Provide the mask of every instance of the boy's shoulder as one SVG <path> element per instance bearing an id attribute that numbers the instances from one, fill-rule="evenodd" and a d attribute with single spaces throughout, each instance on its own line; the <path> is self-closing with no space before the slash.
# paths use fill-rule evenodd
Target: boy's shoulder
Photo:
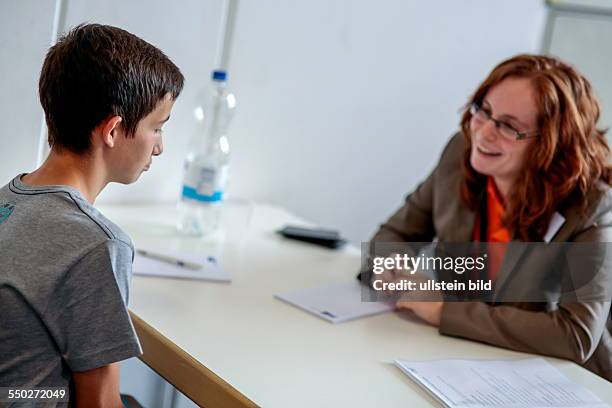
<path id="1" fill-rule="evenodd" d="M 67 186 L 32 186 L 23 184 L 20 174 L 0 189 L 0 236 L 18 238 L 26 238 L 30 240 L 48 240 L 50 245 L 61 247 L 67 245 L 90 246 L 110 240 L 121 241 L 133 249 L 132 241 L 126 233 L 92 206 L 77 189 Z"/>

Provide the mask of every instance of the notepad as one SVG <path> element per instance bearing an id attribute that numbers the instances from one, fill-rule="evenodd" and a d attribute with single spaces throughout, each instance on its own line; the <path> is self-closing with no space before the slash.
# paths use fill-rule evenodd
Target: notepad
<path id="1" fill-rule="evenodd" d="M 606 408 L 610 407 L 587 389 L 573 382 L 541 357 L 531 359 L 494 361 L 480 360 L 440 360 L 425 362 L 417 362 L 396 360 L 395 364 L 414 381 L 425 389 L 446 408 L 486 408 L 490 407 L 501 408 L 551 408 L 555 407 L 572 408 Z"/>
<path id="2" fill-rule="evenodd" d="M 220 282 L 231 282 L 230 275 L 225 271 L 214 257 L 186 252 L 179 252 L 161 251 L 155 250 L 155 253 L 202 265 L 201 269 L 195 270 L 174 265 L 159 260 L 146 257 L 138 253 L 135 254 L 133 269 L 134 274 L 139 275 L 151 276 L 169 278 L 185 279 L 202 280 Z"/>
<path id="3" fill-rule="evenodd" d="M 275 295 L 276 298 L 281 300 L 315 315 L 333 323 L 340 323 L 355 319 L 387 312 L 392 311 L 394 307 L 393 303 L 377 302 L 366 302 L 361 300 L 361 294 L 362 288 L 360 283 L 356 281 L 351 281 L 294 291 Z"/>

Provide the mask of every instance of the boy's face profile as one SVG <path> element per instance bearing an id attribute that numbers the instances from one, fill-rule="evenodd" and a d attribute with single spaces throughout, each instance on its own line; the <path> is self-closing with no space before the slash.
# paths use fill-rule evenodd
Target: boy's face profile
<path id="1" fill-rule="evenodd" d="M 183 88 L 184 78 L 178 67 L 160 50 L 135 35 L 116 27 L 97 24 L 81 24 L 62 36 L 48 51 L 44 61 L 39 80 L 39 94 L 48 128 L 48 143 L 61 160 L 64 152 L 82 160 L 78 165 L 99 185 L 104 186 L 110 182 L 128 184 L 137 180 L 142 172 L 149 169 L 153 156 L 163 153 L 162 127 L 168 119 L 174 102 Z"/>
<path id="2" fill-rule="evenodd" d="M 162 129 L 165 123 L 169 118 L 174 102 L 170 93 L 159 101 L 154 110 L 142 119 L 138 124 L 133 137 L 126 137 L 124 130 L 120 126 L 115 129 L 114 145 L 109 152 L 110 179 L 115 182 L 126 184 L 133 183 L 139 178 L 143 171 L 147 171 L 151 166 L 153 156 L 158 156 L 163 152 Z"/>

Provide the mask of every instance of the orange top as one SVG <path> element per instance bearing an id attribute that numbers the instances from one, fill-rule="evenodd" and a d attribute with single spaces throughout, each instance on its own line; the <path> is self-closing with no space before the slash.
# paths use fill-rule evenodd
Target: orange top
<path id="1" fill-rule="evenodd" d="M 487 238 L 483 241 L 480 236 L 480 219 L 478 217 L 475 223 L 473 233 L 473 240 L 477 242 L 506 243 L 511 240 L 510 231 L 503 225 L 502 220 L 505 213 L 505 205 L 503 197 L 497 188 L 492 178 L 488 177 L 486 190 L 487 200 Z M 505 254 L 506 245 L 493 245 L 488 247 L 488 278 L 494 281 L 500 268 Z"/>

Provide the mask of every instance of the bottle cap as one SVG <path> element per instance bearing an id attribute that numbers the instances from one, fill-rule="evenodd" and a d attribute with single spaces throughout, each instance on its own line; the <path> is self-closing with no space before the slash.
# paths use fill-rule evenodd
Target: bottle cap
<path id="1" fill-rule="evenodd" d="M 215 81 L 226 81 L 227 77 L 227 75 L 226 71 L 222 70 L 213 70 L 212 75 L 212 80 Z"/>

